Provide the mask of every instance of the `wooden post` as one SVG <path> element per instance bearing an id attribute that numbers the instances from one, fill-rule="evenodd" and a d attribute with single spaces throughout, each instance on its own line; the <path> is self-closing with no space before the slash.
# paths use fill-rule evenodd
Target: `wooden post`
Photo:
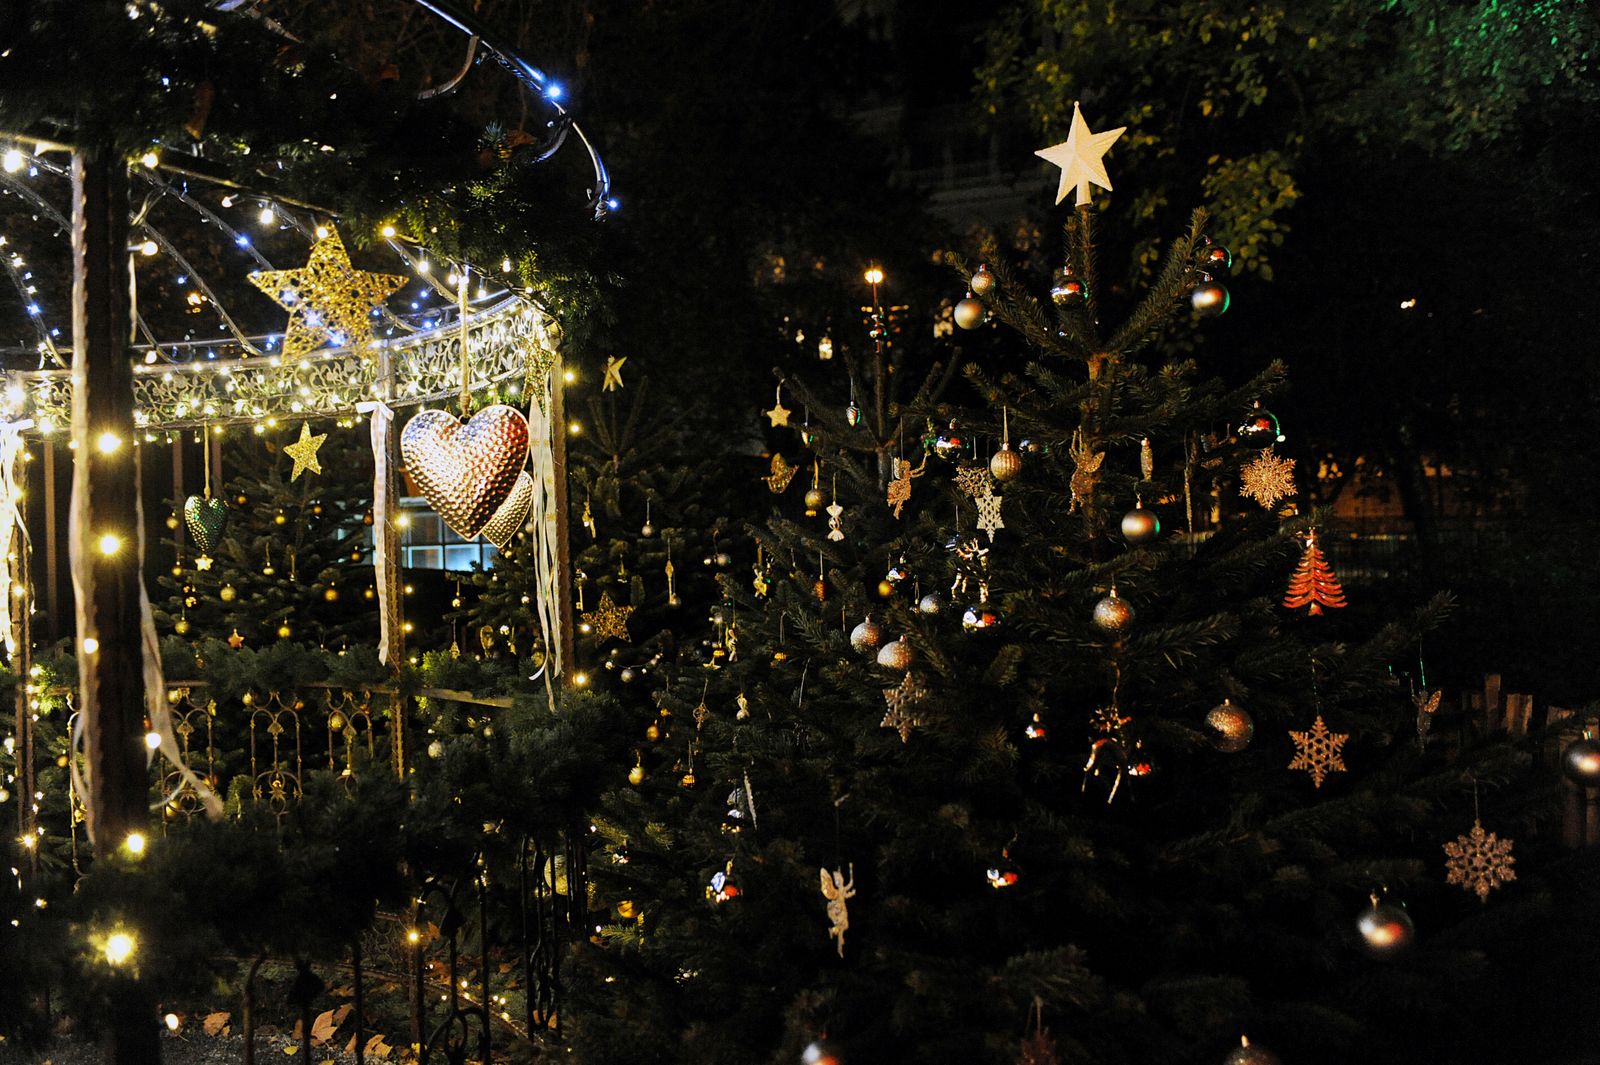
<path id="1" fill-rule="evenodd" d="M 550 397 L 552 460 L 555 490 L 553 503 L 557 518 L 557 580 L 559 632 L 559 653 L 562 664 L 561 679 L 565 686 L 572 687 L 577 673 L 572 566 L 570 544 L 570 514 L 568 488 L 567 440 L 568 432 L 564 399 L 564 373 L 559 359 L 552 368 Z"/>
<path id="2" fill-rule="evenodd" d="M 72 157 L 73 342 L 72 385 L 72 438 L 75 444 L 69 544 L 75 598 L 80 710 L 84 724 L 88 775 L 87 826 L 98 860 L 110 860 L 131 831 L 145 829 L 148 817 L 140 599 L 142 558 L 134 441 L 132 374 L 128 351 L 132 326 L 128 253 L 128 180 L 125 162 L 115 152 L 77 150 Z M 106 1065 L 154 1065 L 160 1061 L 154 1004 L 136 978 L 128 977 L 110 985 L 104 1053 Z"/>

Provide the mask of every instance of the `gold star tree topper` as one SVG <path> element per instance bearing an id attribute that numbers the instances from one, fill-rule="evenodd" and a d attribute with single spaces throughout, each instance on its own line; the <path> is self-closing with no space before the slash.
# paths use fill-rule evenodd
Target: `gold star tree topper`
<path id="1" fill-rule="evenodd" d="M 632 642 L 627 625 L 629 615 L 633 612 L 634 607 L 615 604 L 608 593 L 602 593 L 599 603 L 594 611 L 582 614 L 582 620 L 591 626 L 597 639 L 602 640 L 614 637 L 626 642 Z"/>
<path id="2" fill-rule="evenodd" d="M 254 272 L 248 276 L 251 283 L 289 312 L 282 349 L 284 357 L 297 358 L 329 343 L 361 349 L 372 343 L 372 312 L 383 305 L 385 299 L 408 282 L 405 276 L 355 270 L 336 230 L 330 228 L 313 245 L 305 268 Z"/>
<path id="3" fill-rule="evenodd" d="M 616 391 L 625 388 L 621 373 L 623 367 L 627 360 L 626 356 L 619 358 L 615 356 L 609 356 L 604 370 L 602 391 Z"/>
<path id="4" fill-rule="evenodd" d="M 1033 154 L 1061 168 L 1056 204 L 1061 203 L 1072 189 L 1076 189 L 1075 205 L 1081 207 L 1091 203 L 1090 185 L 1098 185 L 1110 192 L 1112 186 L 1103 161 L 1104 154 L 1127 128 L 1123 127 L 1097 133 L 1090 131 L 1075 101 L 1073 117 L 1067 141 L 1037 151 Z"/>
<path id="5" fill-rule="evenodd" d="M 1287 767 L 1292 770 L 1299 769 L 1307 771 L 1312 778 L 1315 787 L 1320 788 L 1327 776 L 1334 772 L 1344 772 L 1347 768 L 1342 758 L 1342 748 L 1349 738 L 1349 734 L 1332 733 L 1326 726 L 1323 718 L 1319 713 L 1309 731 L 1299 731 L 1291 730 L 1289 734 L 1298 751 Z"/>
<path id="6" fill-rule="evenodd" d="M 327 434 L 312 435 L 308 423 L 302 423 L 300 436 L 295 442 L 284 447 L 284 452 L 290 456 L 294 463 L 291 475 L 291 481 L 297 480 L 301 473 L 308 469 L 313 473 L 320 474 L 322 470 L 318 456 L 318 451 L 327 438 Z"/>

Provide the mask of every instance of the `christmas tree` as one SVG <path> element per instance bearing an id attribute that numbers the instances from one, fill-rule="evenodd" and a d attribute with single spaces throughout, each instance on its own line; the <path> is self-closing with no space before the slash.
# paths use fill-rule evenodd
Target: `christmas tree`
<path id="1" fill-rule="evenodd" d="M 1236 499 L 1242 469 L 1268 445 L 1249 415 L 1282 381 L 1277 364 L 1232 387 L 1202 374 L 1183 328 L 1227 309 L 1229 252 L 1206 238 L 1203 212 L 1172 242 L 1148 291 L 1134 301 L 1099 286 L 1090 184 L 1108 185 L 1098 160 L 1113 137 L 1075 121 L 1072 139 L 1048 157 L 1063 166 L 1061 197 L 1078 192 L 1051 278 L 1015 277 L 1002 256 L 962 273 L 971 290 L 952 310 L 956 327 L 1000 333 L 929 350 L 891 341 L 874 274 L 870 341 L 848 356 L 849 382 L 784 384 L 810 409 L 810 424 L 784 429 L 782 392 L 771 418 L 774 515 L 753 529 L 756 580 L 727 579 L 714 666 L 668 677 L 629 774 L 594 820 L 607 844 L 592 866 L 612 918 L 584 963 L 585 1008 L 573 1020 L 586 1061 L 971 1061 L 1221 1061 L 1245 1034 L 1296 1062 L 1410 1060 L 1449 1028 L 1468 1045 L 1449 1003 L 1476 979 L 1472 936 L 1445 930 L 1469 912 L 1444 877 L 1441 844 L 1465 829 L 1474 783 L 1504 782 L 1518 753 L 1478 738 L 1419 743 L 1416 709 L 1389 672 L 1448 607 L 1443 599 L 1392 621 L 1296 617 L 1276 606 L 1315 514 L 1276 515 Z M 1408 903 L 1429 928 L 1419 943 Z"/>
<path id="2" fill-rule="evenodd" d="M 255 648 L 283 638 L 336 649 L 376 639 L 377 625 L 371 569 L 371 458 L 365 434 L 304 423 L 258 435 L 244 432 L 213 436 L 212 446 L 223 448 L 224 483 L 213 486 L 205 477 L 199 491 L 176 502 L 168 523 L 181 544 L 177 564 L 161 583 L 172 593 L 158 621 L 166 631 L 193 638 L 238 639 Z"/>

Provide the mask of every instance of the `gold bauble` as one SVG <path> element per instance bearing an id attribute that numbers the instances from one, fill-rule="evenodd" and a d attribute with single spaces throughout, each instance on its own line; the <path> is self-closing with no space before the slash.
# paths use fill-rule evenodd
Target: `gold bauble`
<path id="1" fill-rule="evenodd" d="M 374 517 L 371 511 L 364 513 L 362 521 L 365 526 L 372 526 L 374 523 Z"/>
<path id="2" fill-rule="evenodd" d="M 816 511 L 823 506 L 825 499 L 823 492 L 818 488 L 811 488 L 805 493 L 804 502 L 810 516 L 813 516 Z"/>
<path id="3" fill-rule="evenodd" d="M 230 603 L 234 601 L 237 597 L 237 590 L 230 584 L 225 584 L 219 591 L 219 597 L 223 602 Z"/>
<path id="4" fill-rule="evenodd" d="M 1096 604 L 1093 613 L 1093 622 L 1100 630 L 1113 634 L 1122 634 L 1132 625 L 1135 614 L 1134 609 L 1113 590 Z"/>
<path id="5" fill-rule="evenodd" d="M 984 323 L 985 311 L 983 305 L 979 300 L 970 296 L 956 303 L 953 312 L 953 317 L 956 325 L 963 329 L 968 330 L 977 328 Z"/>
<path id="6" fill-rule="evenodd" d="M 661 734 L 659 726 L 653 722 L 645 729 L 645 738 L 651 742 L 655 742 L 659 740 Z"/>
<path id="7" fill-rule="evenodd" d="M 182 569 L 181 565 L 174 565 L 170 572 L 173 577 L 180 577 L 182 574 Z"/>
<path id="8" fill-rule="evenodd" d="M 1121 520 L 1121 531 L 1123 536 L 1130 544 L 1137 545 L 1151 541 L 1160 534 L 1160 523 L 1158 517 L 1151 511 L 1144 509 L 1141 504 L 1125 513 Z"/>
<path id="9" fill-rule="evenodd" d="M 240 493 L 235 496 L 235 502 L 236 506 L 243 507 L 249 504 L 249 497 L 242 493 Z"/>
<path id="10" fill-rule="evenodd" d="M 364 599 L 368 600 L 372 600 L 376 598 L 376 592 L 374 588 L 370 587 L 364 589 L 363 594 Z"/>
<path id="11" fill-rule="evenodd" d="M 1022 472 L 1023 463 L 1020 454 L 1007 445 L 1003 445 L 1001 449 L 992 455 L 989 464 L 990 473 L 998 481 L 1004 482 L 1012 480 Z"/>
<path id="12" fill-rule="evenodd" d="M 179 520 L 176 514 L 169 514 L 166 519 L 166 524 L 168 529 L 175 530 L 179 527 Z"/>
<path id="13" fill-rule="evenodd" d="M 323 508 L 321 504 L 317 504 L 312 507 L 312 512 L 314 516 L 321 516 L 323 512 Z"/>
<path id="14" fill-rule="evenodd" d="M 174 630 L 179 636 L 188 634 L 191 626 L 189 621 L 185 618 L 180 618 L 174 624 Z"/>
<path id="15" fill-rule="evenodd" d="M 324 590 L 323 595 L 324 600 L 328 602 L 333 602 L 337 601 L 339 597 L 339 593 L 337 588 L 331 586 Z"/>
<path id="16" fill-rule="evenodd" d="M 283 511 L 279 510 L 275 515 L 273 519 L 274 524 L 279 525 L 283 525 L 287 523 L 287 518 Z"/>
<path id="17" fill-rule="evenodd" d="M 683 774 L 680 780 L 680 786 L 686 789 L 692 788 L 697 784 L 697 779 L 692 770 Z"/>
<path id="18" fill-rule="evenodd" d="M 646 775 L 642 767 L 637 765 L 629 770 L 628 775 L 628 780 L 630 784 L 637 786 L 643 783 Z"/>
<path id="19" fill-rule="evenodd" d="M 1223 703 L 1218 705 L 1208 712 L 1205 720 L 1209 731 L 1212 744 L 1216 749 L 1225 753 L 1236 753 L 1245 749 L 1253 739 L 1254 725 L 1249 713 L 1225 699 Z"/>
<path id="20" fill-rule="evenodd" d="M 894 593 L 895 589 L 895 585 L 886 579 L 878 583 L 877 590 L 880 597 L 885 598 L 891 597 Z"/>
<path id="21" fill-rule="evenodd" d="M 907 670 L 914 661 L 915 655 L 911 645 L 901 636 L 895 640 L 885 644 L 879 649 L 876 660 L 879 665 L 897 671 Z"/>
<path id="22" fill-rule="evenodd" d="M 292 629 L 287 623 L 283 623 L 277 628 L 276 633 L 280 639 L 288 639 L 292 634 Z"/>

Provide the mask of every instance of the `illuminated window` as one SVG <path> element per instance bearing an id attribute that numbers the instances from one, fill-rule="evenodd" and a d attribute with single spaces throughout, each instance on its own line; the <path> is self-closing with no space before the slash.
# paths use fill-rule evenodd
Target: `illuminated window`
<path id="1" fill-rule="evenodd" d="M 492 569 L 497 551 L 492 545 L 480 539 L 466 540 L 450 530 L 421 497 L 403 497 L 400 502 L 399 512 L 396 516 L 400 525 L 400 560 L 403 568 L 410 569 L 468 572 L 475 568 Z"/>

